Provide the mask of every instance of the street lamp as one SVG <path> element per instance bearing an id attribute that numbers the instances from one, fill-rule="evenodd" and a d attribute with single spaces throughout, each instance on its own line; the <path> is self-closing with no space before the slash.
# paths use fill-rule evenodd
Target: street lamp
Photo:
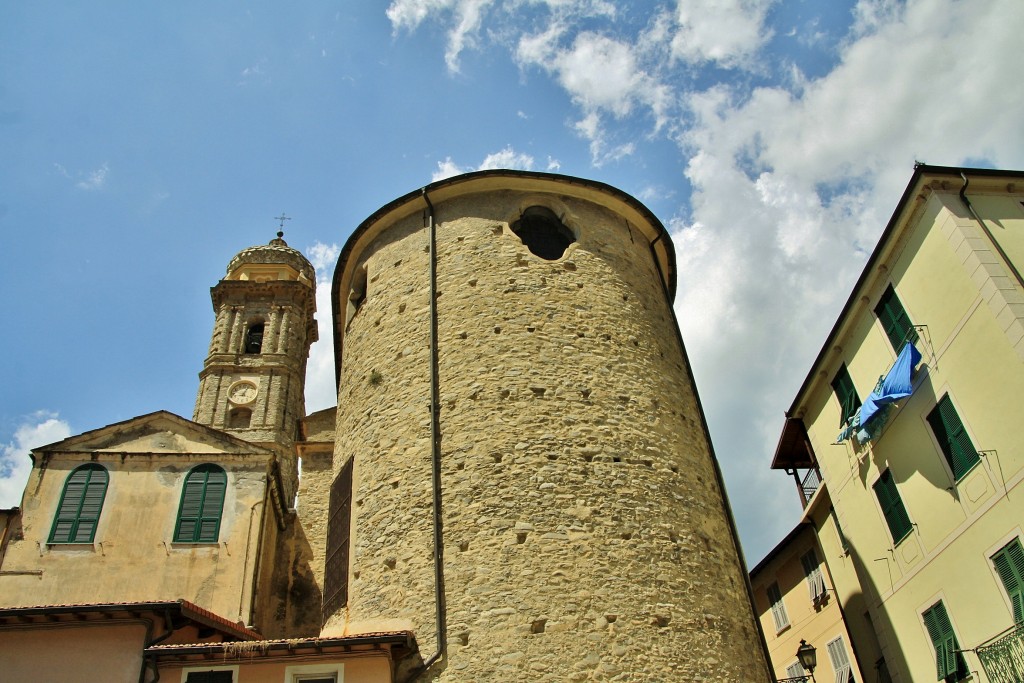
<path id="1" fill-rule="evenodd" d="M 800 646 L 797 651 L 796 655 L 802 667 L 810 673 L 812 682 L 817 683 L 813 673 L 816 666 L 816 648 L 809 644 L 803 639 L 801 639 Z"/>

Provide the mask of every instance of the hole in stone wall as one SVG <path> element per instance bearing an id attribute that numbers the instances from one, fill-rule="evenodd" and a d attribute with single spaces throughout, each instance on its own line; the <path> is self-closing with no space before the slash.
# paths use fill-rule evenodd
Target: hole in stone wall
<path id="1" fill-rule="evenodd" d="M 501 463 L 502 461 L 502 454 L 492 454 L 492 457 L 495 463 Z"/>
<path id="2" fill-rule="evenodd" d="M 469 543 L 468 541 L 464 541 L 464 542 L 459 543 L 459 550 L 460 552 L 464 552 L 468 551 L 469 547 Z"/>
<path id="3" fill-rule="evenodd" d="M 550 453 L 547 455 L 547 459 L 552 460 L 557 460 L 559 456 L 555 453 Z"/>
<path id="4" fill-rule="evenodd" d="M 531 390 L 536 398 L 544 397 L 546 390 L 545 388 L 537 387 L 531 387 Z"/>
<path id="5" fill-rule="evenodd" d="M 392 558 L 388 558 L 383 562 L 387 568 L 392 570 L 395 569 L 397 563 L 396 559 Z"/>
<path id="6" fill-rule="evenodd" d="M 538 206 L 531 206 L 524 210 L 519 219 L 510 226 L 512 230 L 529 250 L 535 255 L 546 260 L 556 260 L 562 257 L 569 245 L 576 241 L 575 235 L 561 221 L 556 214 L 546 207 Z"/>
<path id="7" fill-rule="evenodd" d="M 609 623 L 614 623 L 617 619 L 617 615 L 615 614 L 609 614 L 605 615 L 605 620 Z"/>
<path id="8" fill-rule="evenodd" d="M 501 327 L 499 326 L 495 326 L 494 329 L 494 333 L 499 334 L 501 333 Z"/>
<path id="9" fill-rule="evenodd" d="M 546 619 L 541 618 L 533 621 L 531 625 L 531 633 L 537 634 L 538 633 L 542 633 L 545 631 L 546 623 Z"/>
<path id="10" fill-rule="evenodd" d="M 587 388 L 579 390 L 583 399 L 588 399 L 592 393 L 592 389 Z"/>
<path id="11" fill-rule="evenodd" d="M 464 646 L 468 646 L 469 642 L 469 632 L 464 632 L 466 633 L 461 633 L 456 636 L 458 641 L 460 645 Z"/>
<path id="12" fill-rule="evenodd" d="M 252 411 L 247 408 L 234 408 L 230 410 L 228 417 L 228 428 L 233 429 L 245 429 L 249 428 L 251 423 Z"/>
<path id="13" fill-rule="evenodd" d="M 668 626 L 672 617 L 668 615 L 659 614 L 654 616 L 651 623 L 656 626 L 660 628 L 664 628 Z"/>
<path id="14" fill-rule="evenodd" d="M 623 532 L 620 537 L 624 540 L 630 540 L 632 537 L 632 533 L 630 532 Z"/>
<path id="15" fill-rule="evenodd" d="M 525 544 L 527 537 L 527 532 L 519 532 L 516 534 L 517 540 L 517 544 Z"/>
<path id="16" fill-rule="evenodd" d="M 613 456 L 612 461 L 615 463 L 620 463 L 622 462 L 622 458 L 618 456 Z"/>

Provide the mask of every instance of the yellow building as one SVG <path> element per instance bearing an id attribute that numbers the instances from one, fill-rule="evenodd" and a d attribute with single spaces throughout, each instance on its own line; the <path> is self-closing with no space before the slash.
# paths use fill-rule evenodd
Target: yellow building
<path id="1" fill-rule="evenodd" d="M 847 618 L 849 630 L 868 673 L 883 681 L 971 680 L 996 682 L 1024 680 L 1020 657 L 1024 651 L 1024 551 L 1024 487 L 1024 451 L 1019 431 L 1024 373 L 1024 207 L 1024 173 L 919 165 L 858 282 L 790 407 L 772 467 L 789 471 L 806 493 L 804 518 L 815 526 Z"/>
<path id="2" fill-rule="evenodd" d="M 637 200 L 602 183 L 550 174 L 493 170 L 438 181 L 386 204 L 356 228 L 338 259 L 331 299 L 338 406 L 306 416 L 303 395 L 307 354 L 316 337 L 314 268 L 281 238 L 239 252 L 211 293 L 215 321 L 191 420 L 160 411 L 33 449 L 33 467 L 20 509 L 0 512 L 0 674 L 40 680 L 211 683 L 352 683 L 497 680 L 768 681 L 771 676 L 719 471 L 674 314 L 675 253 L 664 225 Z"/>
<path id="3" fill-rule="evenodd" d="M 837 599 L 833 581 L 818 543 L 814 525 L 808 522 L 801 522 L 749 572 L 756 606 L 777 679 L 794 683 L 809 680 L 809 673 L 800 663 L 796 653 L 803 643 L 817 643 L 823 646 L 814 671 L 816 678 L 844 683 L 865 680 L 844 620 L 843 608 Z"/>

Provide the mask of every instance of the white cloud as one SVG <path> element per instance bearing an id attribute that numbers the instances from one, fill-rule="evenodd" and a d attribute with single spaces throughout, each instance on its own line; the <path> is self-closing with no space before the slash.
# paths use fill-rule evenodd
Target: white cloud
<path id="1" fill-rule="evenodd" d="M 724 67 L 736 67 L 749 63 L 751 59 L 770 37 L 772 33 L 764 26 L 768 11 L 776 0 L 679 0 L 675 17 L 677 23 L 676 32 L 671 41 L 672 56 L 693 64 L 713 61 Z"/>
<path id="2" fill-rule="evenodd" d="M 70 173 L 64 166 L 58 163 L 54 163 L 54 167 L 61 176 L 75 182 L 75 187 L 82 190 L 91 191 L 100 190 L 105 186 L 109 169 L 109 164 L 105 162 L 97 168 L 91 171 Z"/>
<path id="3" fill-rule="evenodd" d="M 326 244 L 318 241 L 306 250 L 306 254 L 314 268 L 316 272 L 318 282 L 330 282 L 333 276 L 333 270 L 340 253 L 340 247 L 336 244 Z"/>
<path id="4" fill-rule="evenodd" d="M 455 176 L 473 170 L 472 168 L 462 168 L 455 164 L 449 156 L 443 161 L 438 163 L 438 169 L 432 174 L 432 181 L 436 181 Z"/>
<path id="5" fill-rule="evenodd" d="M 516 152 L 510 145 L 497 152 L 488 154 L 478 166 L 459 166 L 449 156 L 442 162 L 438 162 L 438 168 L 432 176 L 432 181 L 435 181 L 476 170 L 501 169 L 533 170 L 534 159 L 530 154 Z"/>
<path id="6" fill-rule="evenodd" d="M 7 508 L 19 506 L 24 488 L 31 470 L 32 464 L 28 454 L 31 449 L 59 441 L 71 435 L 71 431 L 67 422 L 60 420 L 57 414 L 46 411 L 39 411 L 27 417 L 16 429 L 11 442 L 0 444 L 0 508 Z"/>
<path id="7" fill-rule="evenodd" d="M 305 391 L 306 408 L 308 413 L 336 405 L 337 397 L 335 381 L 331 290 L 334 271 L 341 249 L 337 244 L 325 244 L 318 241 L 306 250 L 306 254 L 316 271 L 317 276 L 315 317 L 318 327 L 319 341 L 312 345 L 307 363 Z"/>

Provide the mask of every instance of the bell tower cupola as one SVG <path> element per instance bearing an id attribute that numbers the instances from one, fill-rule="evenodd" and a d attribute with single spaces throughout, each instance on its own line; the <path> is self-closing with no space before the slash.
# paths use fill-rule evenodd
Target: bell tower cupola
<path id="1" fill-rule="evenodd" d="M 319 338 L 315 318 L 315 273 L 312 265 L 300 252 L 288 246 L 281 231 L 268 244 L 250 247 L 237 254 L 228 265 L 226 275 L 211 291 L 215 320 L 209 351 L 202 370 L 193 420 L 229 432 L 243 439 L 279 450 L 286 487 L 294 494 L 294 443 L 298 422 L 305 415 L 304 380 L 310 345 Z"/>

